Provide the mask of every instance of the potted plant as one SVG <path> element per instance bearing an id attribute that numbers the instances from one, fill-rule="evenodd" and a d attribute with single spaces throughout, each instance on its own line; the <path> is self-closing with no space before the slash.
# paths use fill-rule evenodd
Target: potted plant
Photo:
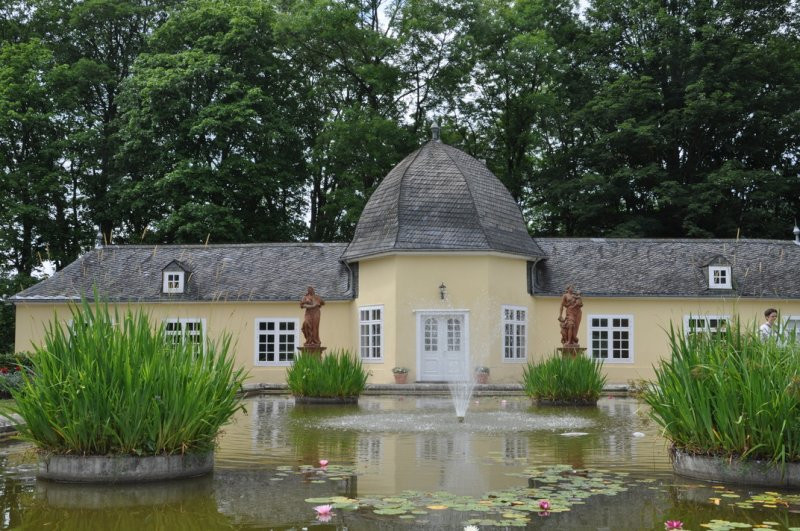
<path id="1" fill-rule="evenodd" d="M 395 379 L 395 383 L 400 384 L 405 384 L 407 381 L 408 369 L 404 367 L 394 367 L 392 370 Z"/>
<path id="2" fill-rule="evenodd" d="M 475 377 L 476 383 L 481 384 L 487 384 L 489 379 L 490 369 L 485 366 L 479 366 L 475 368 Z"/>

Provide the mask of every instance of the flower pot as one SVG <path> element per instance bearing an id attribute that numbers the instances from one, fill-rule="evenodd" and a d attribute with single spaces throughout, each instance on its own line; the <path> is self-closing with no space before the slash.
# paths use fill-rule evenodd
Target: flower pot
<path id="1" fill-rule="evenodd" d="M 397 384 L 405 384 L 407 383 L 407 379 L 408 373 L 394 373 L 394 377 L 396 385 Z"/>
<path id="2" fill-rule="evenodd" d="M 489 377 L 489 373 L 483 372 L 476 372 L 475 375 L 475 379 L 476 383 L 481 384 L 487 384 L 488 382 Z"/>

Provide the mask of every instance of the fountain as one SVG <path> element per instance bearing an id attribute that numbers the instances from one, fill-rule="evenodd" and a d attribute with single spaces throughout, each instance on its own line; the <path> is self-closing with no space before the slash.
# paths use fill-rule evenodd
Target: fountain
<path id="1" fill-rule="evenodd" d="M 448 386 L 455 409 L 456 415 L 459 423 L 463 423 L 469 406 L 474 387 L 474 381 L 467 379 L 448 381 Z"/>

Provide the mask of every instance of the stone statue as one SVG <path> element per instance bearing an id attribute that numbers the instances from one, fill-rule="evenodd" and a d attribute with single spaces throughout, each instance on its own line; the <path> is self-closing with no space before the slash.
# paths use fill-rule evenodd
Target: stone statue
<path id="1" fill-rule="evenodd" d="M 562 297 L 558 320 L 561 324 L 561 342 L 564 347 L 577 347 L 579 344 L 578 335 L 578 331 L 582 315 L 582 309 L 583 303 L 580 293 L 572 285 L 568 285 Z"/>
<path id="2" fill-rule="evenodd" d="M 306 293 L 302 298 L 300 302 L 300 307 L 305 309 L 305 314 L 304 321 L 302 325 L 302 332 L 305 338 L 304 347 L 321 347 L 321 342 L 319 336 L 319 327 L 321 311 L 321 306 L 324 305 L 324 300 L 318 295 L 316 295 L 313 287 L 309 286 Z"/>

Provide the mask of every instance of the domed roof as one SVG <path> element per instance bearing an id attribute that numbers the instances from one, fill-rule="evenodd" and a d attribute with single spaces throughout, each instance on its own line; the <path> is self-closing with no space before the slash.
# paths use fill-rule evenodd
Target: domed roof
<path id="1" fill-rule="evenodd" d="M 344 260 L 350 261 L 376 254 L 401 251 L 494 251 L 541 258 L 545 255 L 528 233 L 520 209 L 504 185 L 480 162 L 463 152 L 433 139 L 407 157 L 391 170 L 374 192 L 367 203 L 357 225 L 354 237 L 342 256 Z"/>

